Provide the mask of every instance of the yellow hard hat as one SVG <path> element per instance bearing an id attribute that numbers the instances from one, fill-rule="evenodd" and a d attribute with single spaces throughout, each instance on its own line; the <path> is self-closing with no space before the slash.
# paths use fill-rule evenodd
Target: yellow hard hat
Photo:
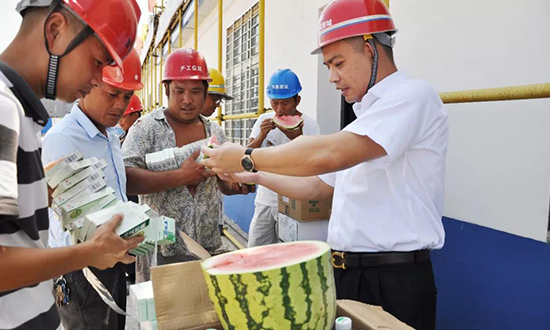
<path id="1" fill-rule="evenodd" d="M 209 73 L 210 77 L 212 80 L 209 84 L 208 93 L 211 94 L 216 94 L 221 95 L 224 99 L 228 100 L 232 100 L 234 98 L 226 94 L 225 84 L 225 80 L 224 77 L 221 72 L 213 68 L 209 68 Z"/>

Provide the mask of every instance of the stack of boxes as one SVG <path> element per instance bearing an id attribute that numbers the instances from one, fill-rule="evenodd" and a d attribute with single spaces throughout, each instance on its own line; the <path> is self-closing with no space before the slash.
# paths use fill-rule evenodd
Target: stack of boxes
<path id="1" fill-rule="evenodd" d="M 154 330 L 158 329 L 157 325 L 153 289 L 152 281 L 135 284 L 130 286 L 130 305 L 134 306 L 134 310 L 129 313 L 135 317 L 140 324 L 140 329 L 145 330 Z"/>
<path id="2" fill-rule="evenodd" d="M 327 241 L 328 225 L 331 212 L 332 202 L 332 197 L 324 200 L 304 200 L 304 201 L 292 199 L 279 194 L 279 198 L 278 208 L 279 212 L 278 223 L 278 231 L 279 241 L 284 242 L 288 242 L 306 240 L 312 240 Z"/>
<path id="3" fill-rule="evenodd" d="M 145 240 L 129 253 L 138 256 L 144 255 L 155 249 L 155 245 L 165 245 L 175 243 L 175 219 L 160 216 L 147 205 L 141 205 L 131 202 L 125 203 L 117 200 L 114 190 L 105 183 L 103 170 L 107 165 L 104 160 L 99 160 L 94 157 L 82 160 L 82 154 L 77 151 L 52 166 L 48 166 L 45 170 L 46 179 L 50 188 L 54 189 L 52 196 L 52 207 L 59 217 L 64 229 L 70 232 L 75 244 L 84 242 L 92 238 L 97 227 L 108 221 L 116 214 L 123 214 L 124 218 L 116 233 L 124 239 L 136 236 L 145 236 Z"/>

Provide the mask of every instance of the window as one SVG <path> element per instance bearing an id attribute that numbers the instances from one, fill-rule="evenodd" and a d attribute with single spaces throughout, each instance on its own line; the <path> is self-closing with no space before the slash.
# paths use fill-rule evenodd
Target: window
<path id="1" fill-rule="evenodd" d="M 226 102 L 225 108 L 226 114 L 236 114 L 257 112 L 258 108 L 259 42 L 259 4 L 256 4 L 232 24 L 227 30 L 226 61 L 226 86 L 228 94 L 233 96 L 234 100 Z M 230 141 L 246 145 L 256 119 L 243 119 L 239 120 L 229 120 L 225 122 L 225 129 L 227 137 Z"/>

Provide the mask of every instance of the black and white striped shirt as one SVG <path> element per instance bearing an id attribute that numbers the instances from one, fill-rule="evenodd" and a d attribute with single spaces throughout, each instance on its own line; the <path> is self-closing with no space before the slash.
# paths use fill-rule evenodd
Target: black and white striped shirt
<path id="1" fill-rule="evenodd" d="M 38 134 L 48 120 L 48 114 L 39 99 L 26 82 L 12 69 L 0 62 L 0 246 L 12 247 L 47 248 L 49 222 L 47 188 L 41 161 L 40 138 Z M 38 284 L 6 292 L 0 292 L 0 329 L 15 329 L 19 330 L 42 329 L 47 330 L 60 328 L 60 320 L 54 302 L 51 279 Z M 0 265 L 0 271 L 5 271 L 6 265 Z"/>

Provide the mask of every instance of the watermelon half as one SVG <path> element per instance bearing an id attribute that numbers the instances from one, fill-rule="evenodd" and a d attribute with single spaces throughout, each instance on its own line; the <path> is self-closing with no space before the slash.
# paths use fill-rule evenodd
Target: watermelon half
<path id="1" fill-rule="evenodd" d="M 279 127 L 289 130 L 293 130 L 298 128 L 303 121 L 302 117 L 298 115 L 290 116 L 291 115 L 281 116 L 277 116 L 277 115 L 273 117 L 273 122 Z"/>
<path id="2" fill-rule="evenodd" d="M 221 323 L 226 330 L 285 330 L 289 329 L 326 330 L 332 329 L 336 313 L 336 295 L 332 265 L 330 261 L 330 247 L 325 242 L 311 241 L 296 242 L 276 244 L 240 250 L 213 257 L 202 262 L 202 266 L 208 288 L 209 294 Z"/>

